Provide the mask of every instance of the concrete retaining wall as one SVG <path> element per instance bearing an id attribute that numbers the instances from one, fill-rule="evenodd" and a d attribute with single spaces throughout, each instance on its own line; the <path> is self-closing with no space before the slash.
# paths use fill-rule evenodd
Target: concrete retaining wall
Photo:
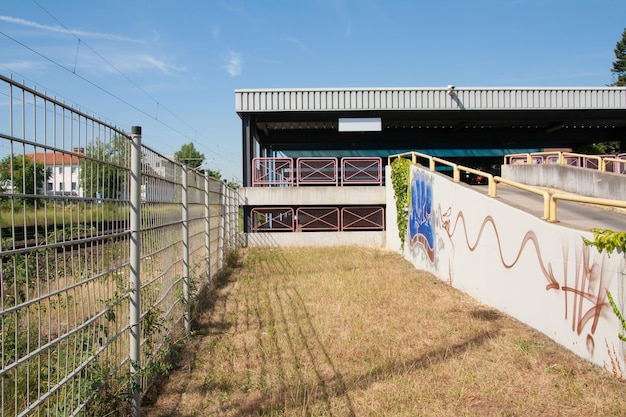
<path id="1" fill-rule="evenodd" d="M 304 187 L 248 187 L 240 189 L 240 194 L 244 206 L 313 206 L 336 205 L 380 205 L 385 204 L 385 187 L 381 186 L 355 186 L 333 187 L 308 186 Z"/>
<path id="2" fill-rule="evenodd" d="M 512 180 L 527 184 L 555 188 L 591 197 L 622 200 L 626 200 L 626 176 L 618 174 L 601 172 L 591 169 L 551 164 L 541 165 L 503 165 L 501 173 L 503 178 Z"/>
<path id="3" fill-rule="evenodd" d="M 246 239 L 247 246 L 294 247 L 301 247 L 305 246 L 314 247 L 321 247 L 351 245 L 380 248 L 385 248 L 385 231 L 352 231 L 350 232 L 283 232 L 261 233 L 247 233 L 244 238 Z"/>
<path id="4" fill-rule="evenodd" d="M 624 356 L 626 344 L 617 338 L 622 329 L 608 302 L 607 291 L 611 292 L 622 312 L 626 304 L 626 293 L 623 287 L 626 264 L 623 254 L 608 256 L 584 245 L 582 237 L 592 238 L 592 234 L 546 222 L 534 216 L 414 165 L 411 172 L 411 203 L 404 255 L 418 269 L 427 271 L 478 300 L 516 318 L 543 333 L 580 356 L 602 367 L 616 359 L 625 370 Z"/>

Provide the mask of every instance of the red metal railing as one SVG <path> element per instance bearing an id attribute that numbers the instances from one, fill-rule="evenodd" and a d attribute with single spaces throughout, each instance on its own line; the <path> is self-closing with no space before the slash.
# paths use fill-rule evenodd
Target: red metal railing
<path id="1" fill-rule="evenodd" d="M 357 206 L 353 207 L 345 207 L 341 209 L 342 226 L 342 230 L 346 231 L 351 230 L 384 230 L 384 219 L 385 221 L 384 209 L 381 207 Z"/>
<path id="2" fill-rule="evenodd" d="M 297 185 L 338 185 L 338 158 L 299 158 L 296 160 L 297 174 Z"/>
<path id="3" fill-rule="evenodd" d="M 611 172 L 619 174 L 626 174 L 626 153 L 615 155 L 611 154 L 597 155 L 590 155 L 567 152 L 553 151 L 551 152 L 546 152 L 519 154 L 506 155 L 504 159 L 504 164 L 560 164 L 602 171 L 603 172 Z"/>
<path id="4" fill-rule="evenodd" d="M 615 159 L 621 160 L 623 161 L 609 160 L 607 157 L 606 166 L 606 172 L 611 172 L 619 174 L 626 174 L 626 153 L 622 153 L 624 154 L 620 154 L 612 158 Z"/>
<path id="5" fill-rule="evenodd" d="M 298 208 L 296 211 L 296 216 L 297 220 L 296 231 L 340 231 L 340 212 L 338 207 L 307 207 L 305 208 Z"/>
<path id="6" fill-rule="evenodd" d="M 273 158 L 259 157 L 252 160 L 253 170 L 252 186 L 270 186 L 274 187 L 300 185 L 324 185 L 337 186 L 341 181 L 341 185 L 383 185 L 383 178 L 382 159 L 378 157 L 349 157 L 341 159 L 341 169 L 339 169 L 339 159 L 334 157 L 308 158 L 297 158 L 295 162 L 290 158 Z"/>
<path id="7" fill-rule="evenodd" d="M 529 163 L 528 158 L 528 156 L 524 155 L 513 155 L 508 157 L 508 164 L 514 165 L 521 164 L 527 164 Z M 544 163 L 544 159 L 543 156 L 537 155 L 532 155 L 531 158 L 531 164 L 540 164 Z"/>
<path id="8" fill-rule="evenodd" d="M 579 157 L 571 156 L 564 156 L 563 159 L 565 165 L 578 167 L 581 166 L 581 160 Z M 545 158 L 545 163 L 548 164 L 559 164 L 560 162 L 560 155 L 556 154 L 557 155 L 547 155 Z"/>
<path id="9" fill-rule="evenodd" d="M 382 184 L 382 159 L 379 157 L 352 157 L 348 158 L 342 158 L 341 163 L 342 185 L 349 184 Z"/>
<path id="10" fill-rule="evenodd" d="M 351 207 L 301 207 L 296 209 L 281 207 L 255 208 L 251 210 L 250 223 L 252 232 L 295 232 L 318 231 L 353 231 L 358 230 L 381 231 L 385 230 L 385 215 L 384 208 L 380 206 L 354 206 Z"/>
<path id="11" fill-rule="evenodd" d="M 252 208 L 250 217 L 251 221 L 251 232 L 291 231 L 290 232 L 294 231 L 294 226 L 295 220 L 293 208 L 275 207 L 271 207 L 269 208 Z"/>
<path id="12" fill-rule="evenodd" d="M 273 158 L 259 157 L 253 159 L 253 171 L 252 186 L 292 186 L 294 179 L 293 160 L 290 158 Z"/>

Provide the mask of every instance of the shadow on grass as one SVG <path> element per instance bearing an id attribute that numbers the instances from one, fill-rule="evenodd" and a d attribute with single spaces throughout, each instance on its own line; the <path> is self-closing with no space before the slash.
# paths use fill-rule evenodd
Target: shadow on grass
<path id="1" fill-rule="evenodd" d="M 237 251 L 233 251 L 226 256 L 223 268 L 212 278 L 209 284 L 203 286 L 197 296 L 197 301 L 194 310 L 191 322 L 191 329 L 193 333 L 199 335 L 220 334 L 226 332 L 231 326 L 224 320 L 204 322 L 204 314 L 214 309 L 217 302 L 225 304 L 229 298 L 230 290 L 222 291 L 229 284 L 235 281 L 233 277 L 242 264 L 241 254 Z"/>
<path id="2" fill-rule="evenodd" d="M 393 361 L 357 375 L 344 376 L 335 370 L 335 374 L 330 378 L 318 381 L 304 380 L 299 380 L 294 383 L 281 386 L 279 390 L 275 390 L 267 394 L 256 392 L 249 395 L 242 403 L 226 405 L 218 411 L 230 416 L 271 415 L 273 413 L 283 415 L 298 410 L 309 416 L 307 406 L 322 403 L 329 405 L 335 399 L 342 397 L 347 400 L 347 415 L 352 416 L 356 415 L 349 399 L 350 391 L 365 390 L 374 384 L 388 379 L 392 380 L 397 376 L 414 372 L 436 366 L 440 363 L 451 360 L 463 355 L 470 350 L 478 348 L 487 341 L 498 336 L 499 330 L 482 332 L 460 343 L 430 351 L 413 359 L 401 361 Z M 171 414 L 171 417 L 183 417 L 178 414 Z M 332 415 L 332 410 L 326 410 Z M 293 404 L 288 408 L 286 404 Z"/>
<path id="3" fill-rule="evenodd" d="M 315 409 L 331 416 L 337 411 L 334 407 L 342 403 L 343 415 L 356 416 L 351 398 L 354 392 L 368 389 L 374 384 L 429 368 L 464 355 L 470 350 L 477 349 L 489 340 L 498 336 L 500 330 L 482 331 L 458 343 L 438 347 L 413 358 L 392 359 L 375 367 L 345 374 L 336 365 L 327 348 L 323 343 L 302 297 L 296 288 L 286 285 L 290 290 L 278 293 L 278 287 L 259 282 L 259 291 L 255 291 L 246 310 L 252 314 L 243 321 L 252 319 L 259 328 L 264 328 L 267 322 L 278 325 L 286 332 L 286 345 L 291 357 L 299 361 L 290 367 L 275 340 L 267 352 L 262 350 L 259 370 L 271 380 L 267 372 L 276 367 L 280 377 L 268 391 L 256 389 L 245 391 L 239 400 L 228 401 L 214 412 L 230 416 L 306 414 Z M 226 318 L 213 316 L 210 320 L 202 312 L 208 312 L 218 307 L 225 307 L 232 290 L 228 285 L 234 281 L 237 268 L 241 264 L 239 259 L 213 279 L 212 288 L 199 296 L 198 313 L 194 316 L 193 327 L 197 335 L 221 335 L 233 330 Z M 283 276 L 281 284 L 287 284 L 294 267 L 281 251 L 274 251 L 264 260 L 270 272 Z M 217 378 L 200 387 L 201 394 L 211 391 L 220 392 L 227 397 L 238 391 L 233 381 L 227 380 L 227 384 Z M 486 309 L 477 309 L 469 313 L 472 317 L 487 321 L 495 321 L 503 317 L 497 312 Z M 305 375 L 299 371 L 306 362 L 313 367 L 314 374 Z M 260 309 L 253 306 L 266 304 L 268 317 L 259 316 Z M 296 369 L 296 375 L 288 381 L 284 378 L 288 369 Z M 304 319 L 290 324 L 288 317 L 298 314 Z M 185 414 L 175 409 L 164 415 L 181 417 Z M 193 363 L 193 351 L 185 361 Z M 274 293 L 273 304 L 267 296 Z M 168 390 L 166 382 L 160 392 Z M 262 346 L 263 341 L 258 338 L 257 343 Z M 226 308 L 217 309 L 223 312 Z"/>
<path id="4" fill-rule="evenodd" d="M 410 373 L 421 369 L 425 369 L 436 366 L 438 364 L 463 355 L 469 350 L 477 348 L 482 345 L 487 341 L 498 336 L 500 332 L 497 330 L 481 332 L 463 342 L 433 350 L 413 359 L 402 361 L 393 361 L 377 367 L 370 371 L 362 374 L 350 377 L 348 385 L 352 389 L 366 389 L 372 384 L 394 376 Z"/>
<path id="5" fill-rule="evenodd" d="M 234 250 L 226 256 L 223 268 L 213 276 L 209 284 L 202 287 L 197 296 L 190 325 L 191 331 L 191 338 L 185 339 L 187 343 L 170 344 L 168 357 L 163 359 L 172 364 L 171 372 L 184 368 L 190 368 L 195 359 L 195 349 L 189 348 L 201 342 L 197 336 L 213 335 L 226 333 L 232 325 L 222 317 L 216 321 L 206 319 L 206 314 L 214 308 L 217 302 L 226 304 L 231 291 L 221 291 L 230 283 L 234 281 L 233 276 L 242 265 L 240 253 Z M 142 406 L 150 406 L 154 404 L 160 395 L 168 390 L 169 374 L 157 374 L 151 381 L 141 400 Z M 192 354 L 183 355 L 184 351 Z M 178 414 L 170 414 L 174 416 Z"/>

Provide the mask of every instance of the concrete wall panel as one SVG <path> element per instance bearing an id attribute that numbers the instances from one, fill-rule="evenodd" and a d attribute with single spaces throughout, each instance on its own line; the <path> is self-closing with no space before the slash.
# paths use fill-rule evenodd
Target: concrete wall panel
<path id="1" fill-rule="evenodd" d="M 614 255 L 610 257 L 584 245 L 582 237 L 592 238 L 591 234 L 546 222 L 534 216 L 414 165 L 411 176 L 411 204 L 404 256 L 419 269 L 429 271 L 442 280 L 474 297 L 478 300 L 516 318 L 542 332 L 580 356 L 600 366 L 610 363 L 614 351 L 617 355 L 616 359 L 624 366 L 624 344 L 617 336 L 622 330 L 619 322 L 611 310 L 606 294 L 610 290 L 624 311 L 626 296 L 622 288 L 626 269 L 624 255 Z"/>

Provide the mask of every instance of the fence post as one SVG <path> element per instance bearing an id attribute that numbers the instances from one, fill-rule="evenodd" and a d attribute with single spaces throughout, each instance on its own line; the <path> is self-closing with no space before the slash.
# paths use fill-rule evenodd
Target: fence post
<path id="1" fill-rule="evenodd" d="M 210 179 L 209 174 L 207 170 L 205 170 L 205 194 L 204 198 L 205 202 L 205 244 L 206 264 L 207 284 L 210 291 L 211 277 L 211 263 L 210 240 Z"/>
<path id="2" fill-rule="evenodd" d="M 232 214 L 233 216 L 232 209 L 230 199 L 231 199 L 230 192 L 230 188 L 224 180 L 224 191 L 226 195 L 226 247 L 230 252 L 233 248 L 233 231 Z"/>
<path id="3" fill-rule="evenodd" d="M 239 238 L 238 231 L 239 227 L 238 220 L 238 205 L 237 192 L 235 189 L 231 189 L 231 200 L 232 222 L 232 231 L 233 251 L 239 247 L 238 236 Z"/>
<path id="4" fill-rule="evenodd" d="M 183 246 L 182 259 L 183 302 L 184 306 L 183 320 L 185 332 L 190 332 L 190 303 L 189 296 L 190 283 L 189 280 L 190 268 L 189 233 L 189 215 L 188 192 L 189 169 L 187 164 L 183 162 L 182 183 L 182 242 Z"/>
<path id="5" fill-rule="evenodd" d="M 226 202 L 224 186 L 223 182 L 220 182 L 220 225 L 219 229 L 218 252 L 218 269 L 221 269 L 223 266 L 224 257 L 225 253 L 225 242 L 226 212 L 225 205 L 226 207 Z"/>
<path id="6" fill-rule="evenodd" d="M 141 332 L 140 320 L 141 316 L 140 291 L 141 227 L 141 126 L 132 126 L 131 131 L 132 145 L 131 143 L 130 180 L 130 275 L 130 302 L 129 323 L 130 337 L 129 346 L 132 399 L 131 409 L 134 416 L 140 416 L 140 371 L 141 367 L 140 360 Z"/>

